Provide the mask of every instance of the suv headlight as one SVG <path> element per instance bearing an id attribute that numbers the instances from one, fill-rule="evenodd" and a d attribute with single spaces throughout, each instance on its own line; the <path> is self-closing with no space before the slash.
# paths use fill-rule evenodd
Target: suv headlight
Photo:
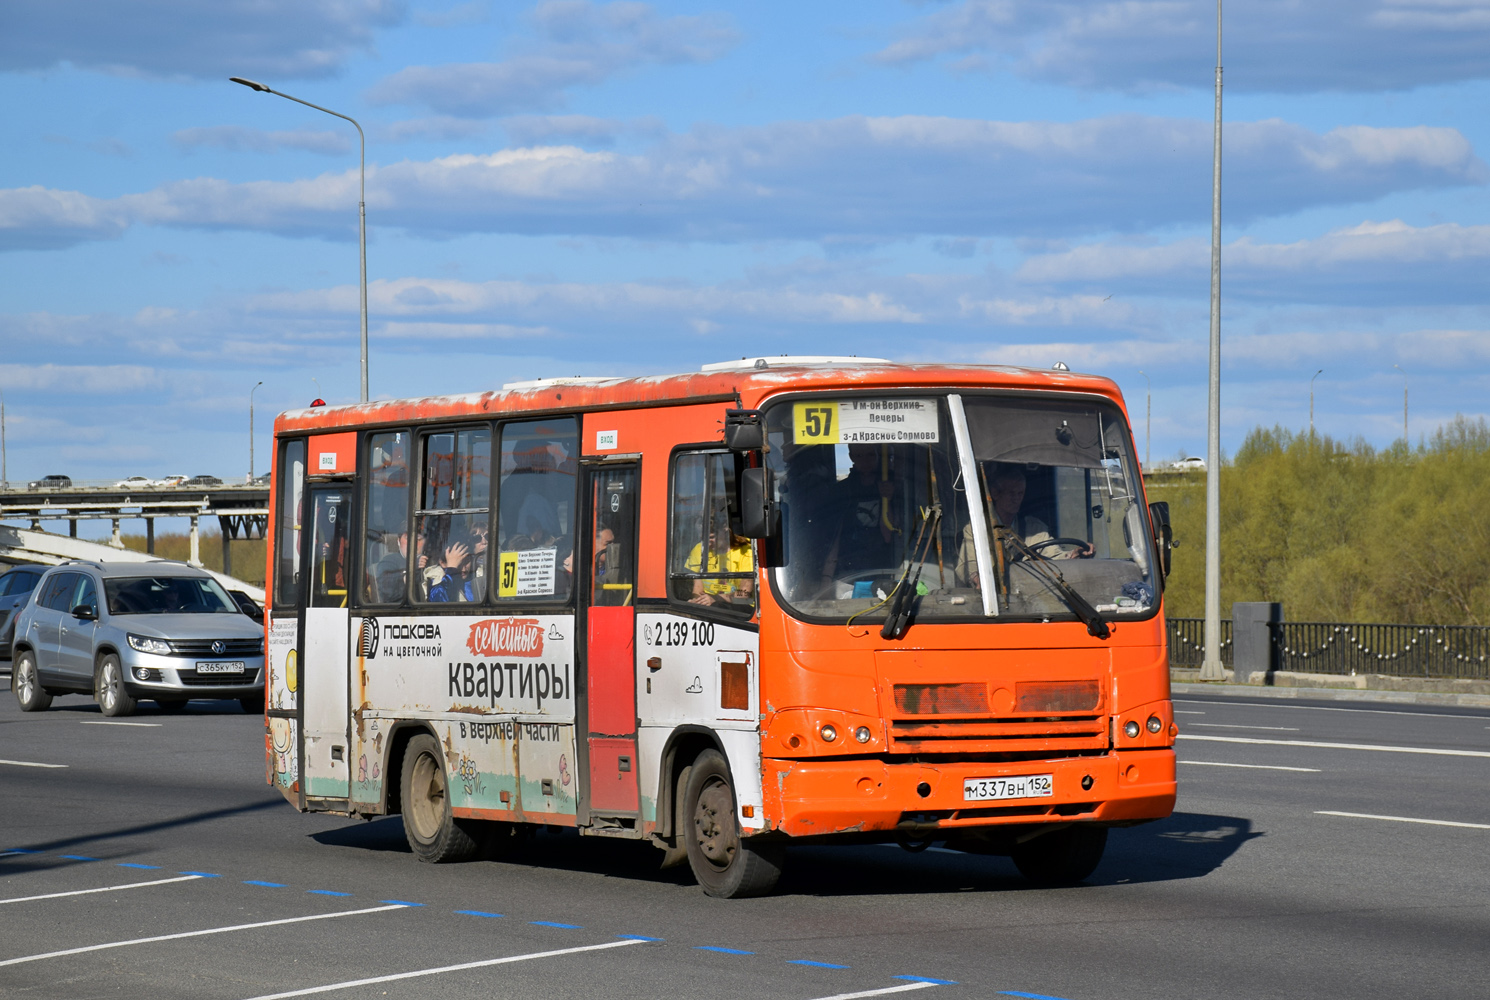
<path id="1" fill-rule="evenodd" d="M 164 655 L 168 655 L 172 653 L 171 645 L 166 640 L 132 634 L 127 634 L 127 642 L 134 650 L 146 653 Z"/>

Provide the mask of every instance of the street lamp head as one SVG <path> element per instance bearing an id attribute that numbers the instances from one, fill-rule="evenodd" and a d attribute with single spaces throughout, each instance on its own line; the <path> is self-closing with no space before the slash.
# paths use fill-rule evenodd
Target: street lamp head
<path id="1" fill-rule="evenodd" d="M 272 92 L 271 88 L 267 86 L 245 78 L 237 77 L 231 77 L 229 81 L 248 87 L 257 92 Z"/>

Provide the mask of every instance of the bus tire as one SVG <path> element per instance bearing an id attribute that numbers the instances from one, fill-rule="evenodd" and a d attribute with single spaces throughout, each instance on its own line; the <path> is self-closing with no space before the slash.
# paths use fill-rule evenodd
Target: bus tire
<path id="1" fill-rule="evenodd" d="M 53 696 L 42 687 L 36 665 L 35 655 L 29 650 L 24 650 L 16 656 L 14 664 L 15 678 L 14 687 L 21 710 L 27 712 L 44 711 L 50 707 Z"/>
<path id="2" fill-rule="evenodd" d="M 1017 867 L 1027 880 L 1039 886 L 1066 886 L 1078 883 L 1090 876 L 1102 860 L 1108 832 L 1106 827 L 1083 824 L 1075 824 L 1033 839 L 1014 848 L 1011 857 Z"/>
<path id="3" fill-rule="evenodd" d="M 420 861 L 428 863 L 445 863 L 469 860 L 477 854 L 479 846 L 476 825 L 453 818 L 449 796 L 447 773 L 439 744 L 429 734 L 419 734 L 409 740 L 402 760 L 400 790 L 401 809 L 406 838 L 413 852 Z"/>
<path id="4" fill-rule="evenodd" d="M 736 802 L 726 760 L 718 751 L 710 749 L 702 752 L 693 763 L 688 778 L 685 799 L 686 828 L 679 833 L 685 841 L 689 864 L 700 885 L 708 895 L 720 898 L 739 898 L 765 895 L 774 888 L 781 874 L 785 851 L 782 844 L 741 837 L 736 816 Z"/>
<path id="5" fill-rule="evenodd" d="M 94 690 L 95 698 L 103 715 L 110 717 L 130 716 L 135 710 L 137 703 L 125 688 L 122 666 L 118 655 L 110 653 L 100 658 L 96 669 Z"/>

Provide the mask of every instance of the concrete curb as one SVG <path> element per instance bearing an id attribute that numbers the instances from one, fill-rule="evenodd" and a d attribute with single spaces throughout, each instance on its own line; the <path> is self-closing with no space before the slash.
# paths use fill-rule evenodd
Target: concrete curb
<path id="1" fill-rule="evenodd" d="M 1446 707 L 1490 708 L 1490 694 L 1448 693 L 1420 691 L 1292 687 L 1268 687 L 1227 683 L 1172 681 L 1171 688 L 1174 695 L 1193 695 L 1200 694 L 1242 699 L 1300 700 L 1412 705 Z"/>

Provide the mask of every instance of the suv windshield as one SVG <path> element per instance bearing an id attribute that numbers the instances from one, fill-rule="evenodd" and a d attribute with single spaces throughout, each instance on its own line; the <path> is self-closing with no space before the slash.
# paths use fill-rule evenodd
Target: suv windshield
<path id="1" fill-rule="evenodd" d="M 882 620 L 898 582 L 916 620 L 984 617 L 983 587 L 990 587 L 1000 619 L 1090 617 L 1092 607 L 1104 617 L 1147 614 L 1156 602 L 1147 530 L 1127 429 L 1117 408 L 1106 402 L 963 395 L 975 482 L 967 484 L 946 399 L 932 396 L 841 396 L 781 403 L 768 410 L 769 452 L 781 513 L 783 563 L 774 573 L 781 598 L 799 613 L 815 618 Z M 988 579 L 981 573 L 970 509 L 983 511 Z"/>
<path id="2" fill-rule="evenodd" d="M 238 606 L 212 578 L 204 577 L 161 576 L 105 579 L 104 584 L 110 615 L 149 614 L 240 613 Z"/>

